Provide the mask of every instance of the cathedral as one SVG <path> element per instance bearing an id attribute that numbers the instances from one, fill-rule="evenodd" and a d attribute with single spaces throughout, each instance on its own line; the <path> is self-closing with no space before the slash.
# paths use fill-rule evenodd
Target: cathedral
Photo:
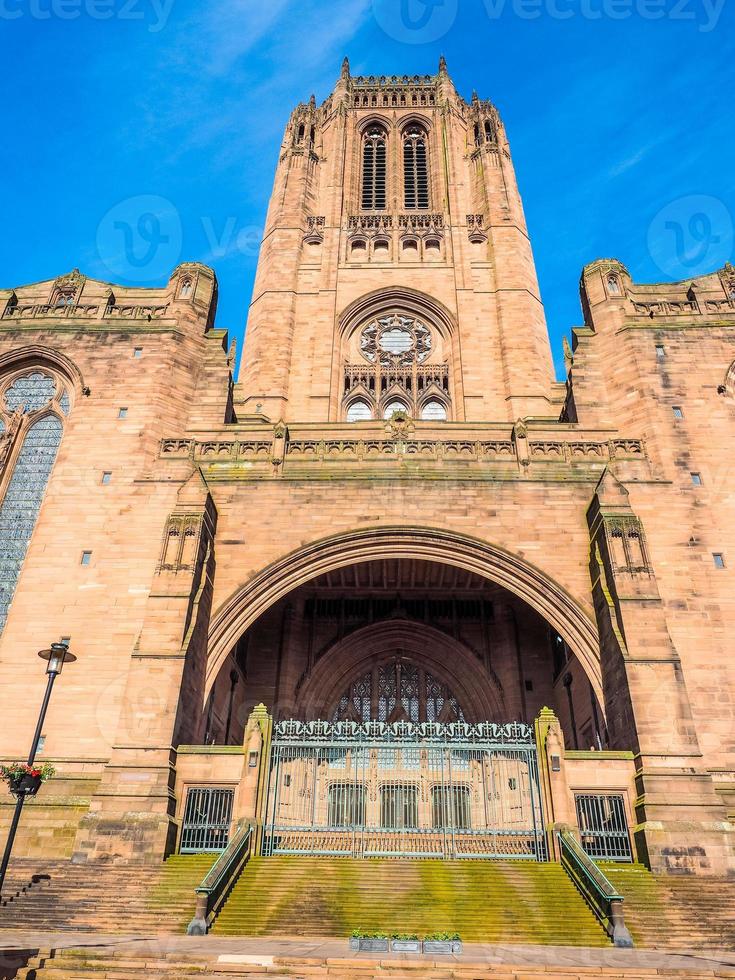
<path id="1" fill-rule="evenodd" d="M 25 807 L 13 855 L 91 864 L 152 866 L 175 854 L 222 852 L 243 820 L 253 828 L 252 851 L 265 861 L 279 855 L 559 861 L 558 827 L 572 829 L 591 859 L 642 864 L 656 874 L 720 877 L 735 873 L 735 666 L 728 638 L 735 629 L 735 501 L 730 450 L 735 430 L 735 269 L 731 265 L 680 283 L 638 284 L 619 259 L 593 260 L 580 274 L 582 318 L 565 347 L 566 378 L 555 380 L 542 300 L 506 129 L 493 102 L 457 93 L 443 58 L 435 75 L 355 77 L 346 61 L 327 101 L 301 103 L 290 115 L 279 153 L 238 376 L 234 347 L 216 321 L 217 281 L 213 270 L 194 261 L 179 265 L 160 288 L 103 283 L 76 270 L 42 282 L 0 290 L 0 762 L 25 759 L 46 683 L 37 652 L 60 641 L 77 657 L 55 684 L 37 755 L 56 771 Z M 0 794 L 2 828 L 10 824 L 15 800 Z"/>

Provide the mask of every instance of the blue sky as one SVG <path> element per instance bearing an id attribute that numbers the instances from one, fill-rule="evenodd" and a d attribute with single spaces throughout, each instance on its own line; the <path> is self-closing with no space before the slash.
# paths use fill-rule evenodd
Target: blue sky
<path id="1" fill-rule="evenodd" d="M 0 168 L 4 233 L 0 242 L 0 285 L 7 287 L 49 278 L 77 266 L 87 275 L 126 283 L 160 284 L 179 260 L 199 260 L 215 266 L 220 284 L 219 324 L 242 340 L 260 238 L 282 131 L 293 106 L 314 92 L 319 102 L 331 91 L 345 53 L 355 74 L 433 73 L 443 52 L 458 90 L 468 99 L 473 88 L 497 104 L 506 123 L 530 228 L 558 372 L 562 367 L 561 335 L 581 321 L 577 284 L 582 265 L 600 256 L 618 256 L 640 282 L 694 277 L 734 259 L 735 163 L 732 98 L 735 75 L 735 4 L 730 0 L 428 0 L 300 0 L 224 0 L 206 4 L 183 0 L 0 0 L 0 32 L 3 42 L 4 136 Z M 122 247 L 120 228 L 127 223 L 140 240 L 131 253 Z"/>

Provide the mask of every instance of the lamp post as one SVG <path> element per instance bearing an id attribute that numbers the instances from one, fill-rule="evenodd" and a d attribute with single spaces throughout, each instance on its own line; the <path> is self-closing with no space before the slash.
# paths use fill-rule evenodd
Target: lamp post
<path id="1" fill-rule="evenodd" d="M 77 659 L 69 650 L 66 643 L 52 643 L 49 649 L 39 651 L 38 656 L 47 662 L 46 671 L 48 677 L 46 689 L 42 704 L 27 763 L 31 767 L 36 756 L 44 722 L 55 679 L 61 672 L 65 662 L 73 662 Z M 24 804 L 27 795 L 33 795 L 31 791 L 25 790 L 16 791 L 17 800 L 0 869 L 0 897 L 17 829 Z"/>

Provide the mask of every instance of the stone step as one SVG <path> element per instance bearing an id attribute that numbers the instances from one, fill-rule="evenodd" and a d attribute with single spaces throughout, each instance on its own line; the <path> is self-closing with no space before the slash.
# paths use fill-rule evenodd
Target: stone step
<path id="1" fill-rule="evenodd" d="M 734 977 L 735 969 L 703 970 L 679 968 L 624 966 L 556 966 L 553 957 L 546 957 L 546 965 L 512 964 L 492 965 L 464 958 L 441 961 L 427 956 L 401 959 L 360 957 L 325 958 L 277 956 L 264 958 L 230 955 L 206 957 L 179 953 L 157 958 L 154 953 L 69 951 L 60 951 L 53 958 L 33 960 L 16 975 L 22 980 L 134 980 L 144 976 L 149 980 L 179 980 L 195 976 L 203 980 L 230 980 L 234 977 L 300 980 L 589 980 L 590 973 L 601 980 L 641 980 L 652 977 L 678 977 L 682 980 L 702 980 L 715 977 Z"/>

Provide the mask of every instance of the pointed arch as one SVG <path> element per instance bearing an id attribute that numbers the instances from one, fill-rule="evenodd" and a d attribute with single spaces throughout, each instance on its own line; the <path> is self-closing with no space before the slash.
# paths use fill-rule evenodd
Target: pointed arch
<path id="1" fill-rule="evenodd" d="M 471 720 L 503 720 L 507 715 L 502 689 L 495 675 L 489 676 L 477 659 L 460 641 L 433 627 L 407 620 L 391 620 L 360 629 L 337 642 L 321 656 L 299 693 L 298 702 L 298 715 L 306 719 L 326 718 L 342 692 L 364 672 L 395 659 L 397 650 L 409 662 L 420 664 L 455 694 L 460 705 Z"/>
<path id="2" fill-rule="evenodd" d="M 503 587 L 523 600 L 543 617 L 569 645 L 581 663 L 600 705 L 604 705 L 599 649 L 599 638 L 592 608 L 584 608 L 566 590 L 537 567 L 519 556 L 483 540 L 437 528 L 405 525 L 401 527 L 381 527 L 360 529 L 311 542 L 277 560 L 252 577 L 230 596 L 213 615 L 210 626 L 205 698 L 228 655 L 248 627 L 276 602 L 294 589 L 326 572 L 362 562 L 403 557 L 450 565 L 473 572 Z"/>

